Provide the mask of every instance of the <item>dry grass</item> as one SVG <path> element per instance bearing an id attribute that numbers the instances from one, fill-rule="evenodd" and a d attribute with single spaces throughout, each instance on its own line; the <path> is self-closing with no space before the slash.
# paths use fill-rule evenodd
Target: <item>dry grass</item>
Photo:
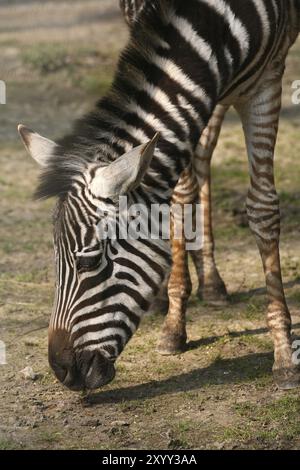
<path id="1" fill-rule="evenodd" d="M 25 153 L 16 135 L 16 123 L 23 122 L 52 137 L 62 134 L 69 128 L 72 119 L 83 112 L 98 95 L 104 91 L 110 81 L 118 49 L 124 41 L 126 30 L 110 0 L 83 2 L 57 1 L 34 3 L 36 10 L 33 16 L 31 2 L 23 2 L 14 9 L 6 1 L 0 5 L 1 78 L 8 82 L 8 102 L 0 114 L 1 162 L 0 187 L 1 196 L 0 217 L 0 338 L 6 342 L 8 365 L 1 366 L 0 449 L 25 448 L 299 448 L 299 391 L 283 394 L 275 390 L 271 377 L 272 345 L 265 327 L 265 298 L 261 289 L 264 285 L 260 262 L 254 241 L 247 228 L 238 227 L 232 209 L 242 204 L 247 185 L 247 164 L 241 129 L 235 114 L 230 114 L 225 124 L 214 162 L 214 206 L 218 264 L 232 295 L 232 303 L 225 308 L 211 308 L 192 297 L 188 314 L 189 351 L 177 357 L 162 358 L 154 351 L 162 320 L 160 316 L 148 316 L 118 362 L 117 380 L 96 394 L 85 397 L 67 391 L 56 382 L 47 365 L 47 338 L 46 327 L 52 302 L 53 286 L 51 226 L 51 201 L 44 204 L 34 203 L 30 198 L 37 178 L 37 168 Z M 300 173 L 299 108 L 290 104 L 290 83 L 300 77 L 299 44 L 291 54 L 284 86 L 284 108 L 277 150 L 277 180 L 282 202 L 283 221 L 282 254 L 284 281 L 295 324 L 299 327 L 300 229 L 299 177 Z M 19 371 L 29 364 L 40 375 L 35 382 L 25 381 Z"/>

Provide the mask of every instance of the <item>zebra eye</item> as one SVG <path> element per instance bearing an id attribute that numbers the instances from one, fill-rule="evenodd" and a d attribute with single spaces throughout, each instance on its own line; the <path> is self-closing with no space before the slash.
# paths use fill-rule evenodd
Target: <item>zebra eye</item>
<path id="1" fill-rule="evenodd" d="M 96 269 L 100 264 L 102 256 L 102 253 L 93 254 L 91 253 L 86 253 L 86 255 L 82 255 L 78 256 L 76 261 L 76 265 L 78 272 L 88 271 Z"/>

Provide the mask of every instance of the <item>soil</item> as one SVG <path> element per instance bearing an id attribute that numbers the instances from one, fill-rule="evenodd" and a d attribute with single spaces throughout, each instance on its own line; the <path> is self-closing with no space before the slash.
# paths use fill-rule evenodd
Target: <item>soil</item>
<path id="1" fill-rule="evenodd" d="M 261 264 L 254 240 L 241 216 L 247 187 L 247 164 L 241 128 L 235 113 L 229 113 L 213 163 L 213 199 L 217 262 L 230 294 L 230 300 L 227 306 L 211 306 L 199 301 L 195 293 L 197 287 L 193 273 L 194 289 L 188 311 L 189 349 L 183 355 L 162 358 L 154 349 L 164 317 L 158 313 L 148 316 L 118 361 L 116 381 L 93 394 L 79 394 L 66 390 L 55 380 L 47 361 L 47 326 L 52 303 L 54 282 L 52 252 L 51 212 L 54 201 L 34 202 L 31 197 L 38 178 L 38 169 L 20 144 L 16 131 L 17 123 L 22 122 L 50 138 L 56 138 L 68 130 L 74 118 L 81 115 L 108 88 L 120 49 L 126 41 L 127 32 L 115 0 L 65 1 L 20 1 L 0 2 L 0 78 L 7 84 L 7 104 L 0 107 L 0 338 L 6 345 L 7 365 L 0 365 L 0 449 L 169 449 L 300 449 L 299 390 L 284 393 L 276 389 L 272 379 L 272 343 L 265 324 L 266 301 Z M 300 330 L 300 218 L 300 158 L 299 126 L 300 108 L 291 103 L 291 83 L 300 75 L 299 42 L 289 56 L 284 88 L 284 104 L 277 150 L 277 182 L 282 208 L 282 266 L 287 298 L 293 318 L 295 334 Z M 23 374 L 24 367 L 31 367 L 33 373 Z"/>

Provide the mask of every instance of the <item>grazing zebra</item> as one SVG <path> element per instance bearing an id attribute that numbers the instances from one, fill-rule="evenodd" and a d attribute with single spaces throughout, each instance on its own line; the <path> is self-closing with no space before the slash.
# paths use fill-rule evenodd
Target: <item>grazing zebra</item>
<path id="1" fill-rule="evenodd" d="M 154 204 L 170 203 L 174 187 L 183 171 L 190 164 L 200 137 L 207 125 L 218 102 L 237 107 L 244 128 L 249 158 L 250 178 L 247 207 L 250 226 L 255 235 L 263 262 L 269 299 L 267 319 L 274 343 L 274 379 L 281 388 L 290 388 L 300 384 L 300 372 L 292 362 L 291 322 L 282 284 L 279 255 L 279 204 L 273 177 L 273 159 L 281 100 L 281 84 L 287 52 L 297 37 L 300 25 L 300 0 L 251 0 L 244 2 L 233 0 L 153 0 L 141 13 L 131 32 L 129 43 L 121 56 L 111 89 L 90 114 L 79 121 L 70 135 L 56 144 L 20 125 L 19 132 L 29 152 L 44 168 L 36 195 L 41 198 L 57 196 L 58 200 L 54 220 L 54 237 L 57 277 L 55 303 L 49 326 L 49 361 L 58 379 L 72 390 L 97 388 L 111 381 L 115 374 L 114 362 L 124 348 L 159 289 L 170 261 L 169 245 L 163 238 L 123 237 L 117 232 L 117 237 L 105 238 L 100 229 L 102 222 L 120 212 L 119 197 L 127 194 L 129 208 L 137 201 L 147 210 Z M 166 317 L 164 334 L 170 341 L 185 337 L 185 323 L 180 314 Z M 187 268 L 182 260 L 182 273 Z M 181 294 L 184 300 L 186 295 L 183 288 Z"/>

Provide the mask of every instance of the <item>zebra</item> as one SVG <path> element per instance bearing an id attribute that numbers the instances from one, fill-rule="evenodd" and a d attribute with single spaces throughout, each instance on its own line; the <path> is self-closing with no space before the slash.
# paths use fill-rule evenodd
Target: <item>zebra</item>
<path id="1" fill-rule="evenodd" d="M 160 287 L 170 263 L 169 243 L 162 238 L 103 238 L 98 224 L 109 214 L 117 214 L 119 197 L 126 194 L 129 206 L 138 201 L 146 208 L 155 204 L 170 203 L 174 188 L 181 174 L 190 164 L 200 137 L 207 125 L 217 104 L 234 105 L 241 117 L 249 156 L 250 184 L 246 203 L 250 227 L 255 235 L 264 267 L 269 302 L 267 320 L 274 344 L 273 378 L 280 388 L 287 389 L 300 384 L 300 371 L 292 362 L 291 319 L 284 295 L 280 268 L 279 245 L 280 219 L 278 198 L 273 177 L 273 159 L 281 100 L 281 85 L 286 55 L 297 37 L 300 26 L 300 0 L 250 0 L 244 3 L 233 0 L 153 0 L 141 13 L 131 32 L 129 43 L 121 55 L 111 89 L 97 104 L 94 110 L 75 124 L 73 131 L 56 144 L 20 124 L 19 132 L 29 153 L 43 168 L 36 194 L 38 198 L 58 197 L 54 218 L 54 242 L 56 265 L 56 294 L 49 327 L 49 362 L 57 378 L 71 390 L 94 389 L 109 383 L 115 377 L 115 362 L 134 333 Z M 184 319 L 173 311 L 173 316 L 166 315 L 163 335 L 176 341 L 186 336 Z M 177 302 L 187 297 L 183 287 Z M 185 273 L 186 265 L 183 259 L 181 270 Z"/>

